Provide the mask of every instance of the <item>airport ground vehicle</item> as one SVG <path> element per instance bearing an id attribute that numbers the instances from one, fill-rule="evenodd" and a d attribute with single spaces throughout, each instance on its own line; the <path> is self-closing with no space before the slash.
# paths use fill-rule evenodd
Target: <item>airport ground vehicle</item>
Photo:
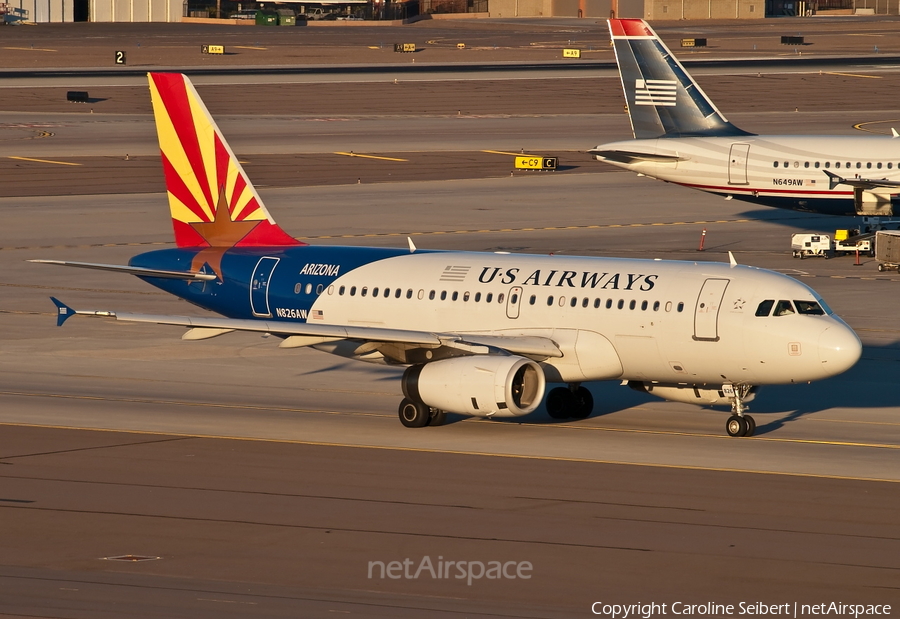
<path id="1" fill-rule="evenodd" d="M 835 231 L 834 239 L 833 252 L 835 256 L 840 255 L 854 254 L 867 255 L 874 258 L 875 252 L 874 236 L 871 233 L 863 235 L 857 229 L 840 229 Z"/>
<path id="2" fill-rule="evenodd" d="M 792 257 L 803 259 L 807 257 L 821 257 L 828 258 L 832 256 L 833 248 L 831 237 L 825 234 L 797 233 L 792 235 L 791 242 Z"/>
<path id="3" fill-rule="evenodd" d="M 875 255 L 878 265 L 877 267 L 879 271 L 894 270 L 900 271 L 900 231 L 877 231 L 875 238 Z"/>

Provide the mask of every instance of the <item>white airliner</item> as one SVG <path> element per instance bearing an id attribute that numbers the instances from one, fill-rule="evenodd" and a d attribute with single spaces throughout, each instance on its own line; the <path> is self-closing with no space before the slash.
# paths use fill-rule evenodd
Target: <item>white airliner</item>
<path id="1" fill-rule="evenodd" d="M 892 203 L 900 197 L 900 140 L 897 136 L 823 136 L 755 135 L 737 128 L 726 119 L 647 23 L 639 19 L 612 19 L 609 25 L 634 136 L 633 140 L 602 144 L 589 151 L 594 158 L 647 176 L 726 197 L 774 207 L 837 215 L 890 216 L 900 209 Z"/>
<path id="2" fill-rule="evenodd" d="M 545 407 L 554 418 L 584 418 L 592 412 L 593 398 L 583 382 L 615 380 L 664 399 L 703 405 L 730 404 L 732 411 L 725 428 L 730 436 L 751 436 L 756 426 L 745 407 L 759 385 L 799 383 L 833 377 L 854 365 L 862 353 L 859 338 L 811 288 L 785 275 L 747 266 L 721 263 L 435 251 L 363 247 L 311 246 L 291 238 L 275 223 L 187 77 L 175 74 L 150 74 L 151 90 L 177 247 L 137 255 L 126 265 L 40 261 L 133 274 L 157 287 L 219 315 L 199 318 L 73 309 L 57 300 L 59 325 L 75 313 L 189 328 L 183 339 L 200 340 L 238 330 L 269 333 L 281 338 L 282 348 L 307 347 L 352 359 L 407 367 L 401 381 L 400 421 L 409 428 L 441 424 L 447 412 L 480 417 L 518 417 L 535 411 L 544 400 L 546 383 L 565 384 L 548 392 Z"/>

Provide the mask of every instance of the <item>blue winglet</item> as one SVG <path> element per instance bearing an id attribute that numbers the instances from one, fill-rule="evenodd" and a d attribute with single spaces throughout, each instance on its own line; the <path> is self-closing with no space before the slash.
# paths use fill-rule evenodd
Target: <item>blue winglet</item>
<path id="1" fill-rule="evenodd" d="M 62 326 L 67 319 L 76 314 L 76 311 L 72 308 L 63 303 L 54 297 L 50 297 L 50 298 L 56 306 L 58 310 L 57 322 L 57 326 Z"/>

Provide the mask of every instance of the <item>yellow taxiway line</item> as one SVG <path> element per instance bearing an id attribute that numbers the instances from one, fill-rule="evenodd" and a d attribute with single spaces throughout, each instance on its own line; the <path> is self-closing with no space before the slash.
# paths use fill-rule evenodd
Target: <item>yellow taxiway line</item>
<path id="1" fill-rule="evenodd" d="M 367 158 L 371 159 L 402 162 L 407 162 L 407 159 L 395 158 L 380 156 L 361 154 L 350 152 L 335 152 L 334 154 L 343 156 Z"/>
<path id="2" fill-rule="evenodd" d="M 32 158 L 14 156 L 10 156 L 6 158 L 17 160 L 36 162 L 43 163 L 62 165 L 74 166 L 78 166 L 83 165 L 79 163 L 65 162 L 47 160 Z"/>
<path id="3" fill-rule="evenodd" d="M 483 150 L 480 152 L 491 154 L 497 154 L 504 155 L 520 157 L 518 156 L 528 157 L 536 156 L 523 153 L 514 153 L 501 151 L 489 150 Z"/>
<path id="4" fill-rule="evenodd" d="M 861 78 L 878 79 L 882 79 L 882 76 L 868 75 L 847 73 L 841 72 L 824 72 L 824 74 L 831 75 L 853 77 Z"/>
<path id="5" fill-rule="evenodd" d="M 59 50 L 43 48 L 23 47 L 4 47 L 3 49 L 11 50 L 26 51 L 33 51 L 52 52 L 56 52 Z"/>
<path id="6" fill-rule="evenodd" d="M 263 47 L 251 46 L 247 46 L 236 45 L 231 47 L 242 49 L 261 50 L 266 50 L 269 48 Z"/>

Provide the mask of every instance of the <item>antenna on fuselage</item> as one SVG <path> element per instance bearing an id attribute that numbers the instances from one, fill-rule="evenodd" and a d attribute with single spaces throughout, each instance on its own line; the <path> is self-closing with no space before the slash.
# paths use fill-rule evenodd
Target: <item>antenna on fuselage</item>
<path id="1" fill-rule="evenodd" d="M 736 260 L 731 251 L 728 251 L 730 266 L 733 267 L 737 266 L 738 264 Z"/>
<path id="2" fill-rule="evenodd" d="M 411 238 L 412 237 L 407 237 L 409 248 L 410 253 L 413 253 L 418 249 Z"/>

